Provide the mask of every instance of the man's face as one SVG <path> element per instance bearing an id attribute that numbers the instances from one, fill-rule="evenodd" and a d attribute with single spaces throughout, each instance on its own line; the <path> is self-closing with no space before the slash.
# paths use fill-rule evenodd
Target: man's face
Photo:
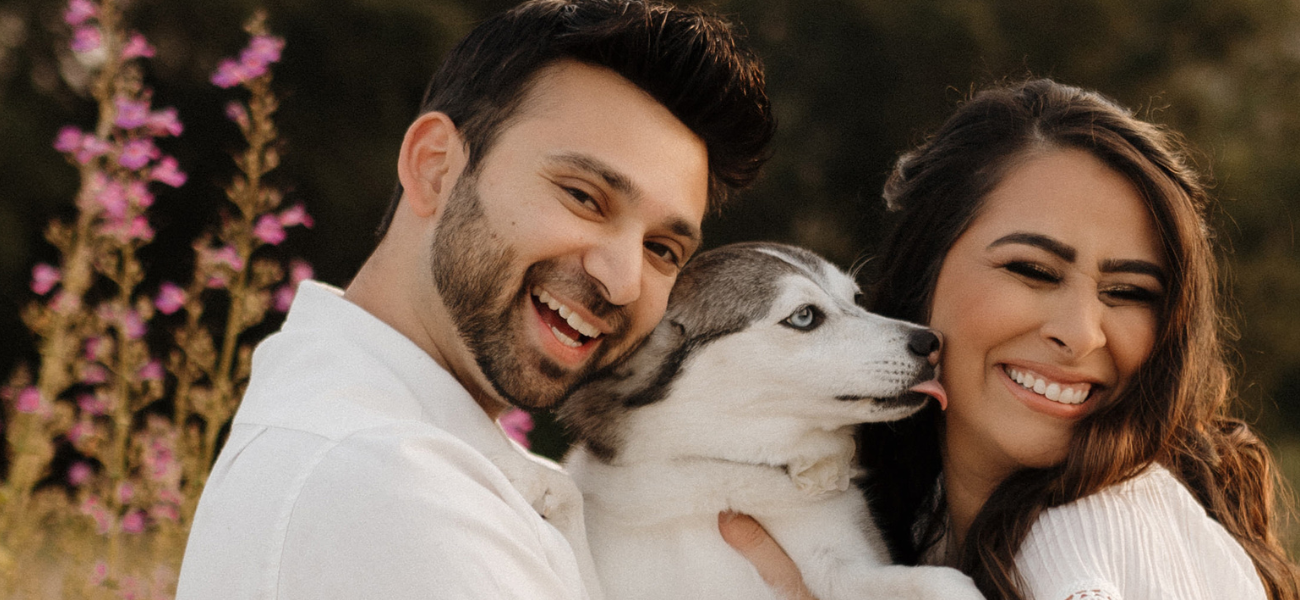
<path id="1" fill-rule="evenodd" d="M 611 71 L 566 61 L 542 71 L 518 112 L 501 133 L 473 175 L 461 175 L 439 218 L 432 249 L 434 284 L 465 346 L 464 355 L 451 360 L 475 380 L 467 386 L 521 407 L 546 407 L 560 400 L 587 374 L 618 359 L 643 339 L 660 320 L 679 268 L 699 246 L 699 228 L 707 205 L 708 165 L 705 144 L 652 97 Z"/>

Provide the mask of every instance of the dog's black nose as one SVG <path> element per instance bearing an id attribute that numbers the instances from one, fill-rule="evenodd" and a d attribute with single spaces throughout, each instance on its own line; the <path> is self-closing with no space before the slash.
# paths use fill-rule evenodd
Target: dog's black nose
<path id="1" fill-rule="evenodd" d="M 940 338 L 935 331 L 925 329 L 913 331 L 909 336 L 908 343 L 908 348 L 910 352 L 919 357 L 925 357 L 929 358 L 940 350 L 942 343 Z M 933 357 L 937 361 L 937 355 Z"/>

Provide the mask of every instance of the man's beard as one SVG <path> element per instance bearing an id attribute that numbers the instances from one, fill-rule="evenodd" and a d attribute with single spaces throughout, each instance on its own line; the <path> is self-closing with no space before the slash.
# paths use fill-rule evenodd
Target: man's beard
<path id="1" fill-rule="evenodd" d="M 517 291 L 510 288 L 517 252 L 486 225 L 478 194 L 476 177 L 464 174 L 450 193 L 431 248 L 432 275 L 437 289 L 457 331 L 486 378 L 500 398 L 517 407 L 538 408 L 550 406 L 565 398 L 605 361 L 606 355 L 626 337 L 630 319 L 626 308 L 609 304 L 600 293 L 598 284 L 583 272 L 566 271 L 554 258 L 530 265 L 524 273 L 523 284 Z M 525 310 L 532 305 L 531 289 L 541 282 L 549 289 L 563 292 L 566 298 L 606 320 L 615 331 L 603 336 L 585 366 L 569 371 L 538 351 L 529 348 L 525 329 L 527 319 L 515 314 L 521 306 Z"/>

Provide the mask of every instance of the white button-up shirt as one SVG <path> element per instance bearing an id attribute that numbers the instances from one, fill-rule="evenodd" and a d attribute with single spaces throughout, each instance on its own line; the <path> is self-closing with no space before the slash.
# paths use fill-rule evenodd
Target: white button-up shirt
<path id="1" fill-rule="evenodd" d="M 550 462 L 535 458 L 512 443 L 456 380 L 410 340 L 342 296 L 339 290 L 311 281 L 302 283 L 282 330 L 266 339 L 254 353 L 251 382 L 199 503 L 183 563 L 177 596 L 179 600 L 266 598 L 476 598 L 579 599 L 599 596 L 582 534 L 580 496 L 574 504 L 572 482 Z M 578 524 L 576 535 L 558 523 Z M 536 511 L 550 511 L 545 520 Z"/>

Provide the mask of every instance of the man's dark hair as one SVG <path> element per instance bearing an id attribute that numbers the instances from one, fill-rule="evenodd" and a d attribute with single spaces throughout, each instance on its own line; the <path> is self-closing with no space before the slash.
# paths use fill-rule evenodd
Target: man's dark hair
<path id="1" fill-rule="evenodd" d="M 698 9 L 685 9 L 643 0 L 533 0 L 481 23 L 453 49 L 431 81 L 419 112 L 443 111 L 452 119 L 468 148 L 467 174 L 472 174 L 517 111 L 538 71 L 558 61 L 568 59 L 611 69 L 653 96 L 706 144 L 709 166 L 709 207 L 714 210 L 724 202 L 728 191 L 745 187 L 753 181 L 767 157 L 767 147 L 775 129 L 760 61 L 741 42 L 729 22 Z M 381 239 L 390 224 L 402 192 L 399 183 L 377 233 Z"/>

